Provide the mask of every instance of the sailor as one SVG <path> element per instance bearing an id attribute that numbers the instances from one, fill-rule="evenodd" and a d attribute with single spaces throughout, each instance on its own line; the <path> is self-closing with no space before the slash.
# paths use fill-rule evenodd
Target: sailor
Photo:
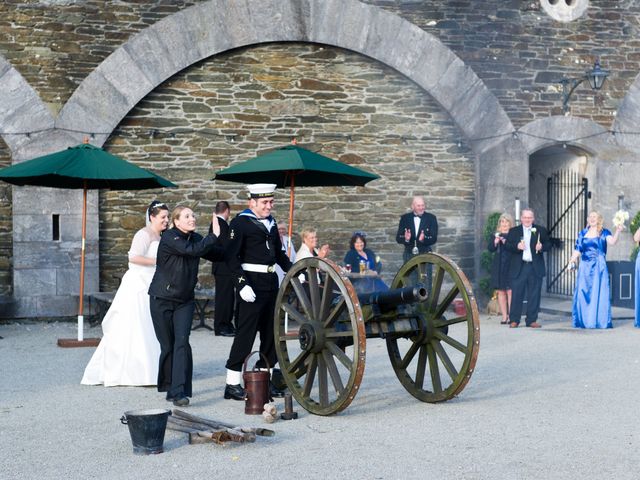
<path id="1" fill-rule="evenodd" d="M 260 334 L 260 350 L 272 369 L 277 360 L 273 335 L 274 327 L 274 313 L 278 287 L 278 278 L 275 267 L 277 263 L 286 273 L 292 265 L 282 246 L 276 220 L 271 216 L 274 200 L 275 184 L 254 184 L 248 186 L 249 195 L 248 208 L 237 215 L 230 223 L 229 242 L 226 249 L 225 256 L 239 296 L 239 304 L 236 333 L 226 365 L 227 375 L 224 399 L 245 400 L 245 391 L 241 385 L 243 363 L 252 350 L 257 332 Z M 285 393 L 270 384 L 270 393 L 272 397 L 282 397 Z M 266 368 L 261 355 L 257 368 Z"/>

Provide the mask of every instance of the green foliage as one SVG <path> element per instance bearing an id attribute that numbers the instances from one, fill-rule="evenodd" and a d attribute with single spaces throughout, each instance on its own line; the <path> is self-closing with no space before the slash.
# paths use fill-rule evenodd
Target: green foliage
<path id="1" fill-rule="evenodd" d="M 493 237 L 496 231 L 499 218 L 501 214 L 500 212 L 492 212 L 488 217 L 484 227 L 483 236 L 484 240 L 487 242 Z"/>
<path id="2" fill-rule="evenodd" d="M 486 250 L 481 253 L 480 261 L 480 265 L 483 270 L 487 272 L 490 272 L 493 260 L 495 253 Z"/>
<path id="3" fill-rule="evenodd" d="M 496 231 L 498 221 L 501 214 L 500 212 L 493 212 L 488 216 L 484 226 L 483 235 L 484 241 L 488 242 L 493 238 Z M 484 250 L 481 255 L 480 262 L 480 267 L 489 274 L 495 253 Z M 484 276 L 479 281 L 479 288 L 489 299 L 493 293 L 493 289 L 491 286 L 490 277 Z"/>
<path id="4" fill-rule="evenodd" d="M 640 211 L 638 211 L 635 215 L 630 222 L 630 231 L 632 234 L 636 234 L 635 233 L 640 226 Z"/>
<path id="5" fill-rule="evenodd" d="M 484 277 L 480 279 L 479 283 L 479 287 L 482 292 L 490 299 L 493 294 L 493 289 L 491 286 L 490 278 L 488 277 Z"/>
<path id="6" fill-rule="evenodd" d="M 630 231 L 634 235 L 640 226 L 640 212 L 639 210 L 631 220 L 629 225 Z M 635 261 L 638 254 L 639 247 L 635 244 L 631 252 L 630 259 L 631 261 Z"/>

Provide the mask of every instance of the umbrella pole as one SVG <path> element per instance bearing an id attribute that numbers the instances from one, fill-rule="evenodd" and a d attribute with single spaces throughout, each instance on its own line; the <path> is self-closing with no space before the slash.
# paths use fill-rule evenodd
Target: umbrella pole
<path id="1" fill-rule="evenodd" d="M 82 227 L 81 259 L 80 278 L 79 303 L 78 318 L 77 317 L 78 325 L 78 340 L 79 342 L 83 341 L 83 314 L 84 292 L 85 257 L 86 221 L 87 197 L 87 187 L 85 182 L 83 193 Z"/>
<path id="2" fill-rule="evenodd" d="M 291 179 L 291 191 L 290 196 L 289 217 L 288 234 L 289 240 L 287 250 L 287 255 L 290 259 L 291 254 L 292 242 L 292 238 L 293 212 L 295 193 L 294 194 L 295 182 L 295 175 L 292 174 Z"/>
<path id="3" fill-rule="evenodd" d="M 87 185 L 85 180 L 83 191 L 82 229 L 81 258 L 79 304 L 77 323 L 78 321 L 77 334 L 77 340 L 73 339 L 58 339 L 57 343 L 59 347 L 69 348 L 72 347 L 95 347 L 100 343 L 100 338 L 84 338 L 84 320 L 83 316 L 84 296 L 84 283 L 85 261 L 86 227 L 87 193 Z"/>

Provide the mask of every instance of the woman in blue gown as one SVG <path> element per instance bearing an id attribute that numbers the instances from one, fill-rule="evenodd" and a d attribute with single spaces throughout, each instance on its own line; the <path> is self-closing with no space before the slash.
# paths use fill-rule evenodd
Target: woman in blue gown
<path id="1" fill-rule="evenodd" d="M 345 265 L 350 265 L 351 269 L 354 274 L 361 272 L 362 277 L 352 277 L 352 282 L 357 293 L 369 293 L 379 291 L 385 291 L 390 289 L 378 275 L 381 268 L 380 262 L 376 260 L 376 256 L 374 252 L 366 247 L 366 240 L 365 235 L 361 232 L 355 232 L 350 241 L 350 249 L 345 256 L 344 261 Z"/>
<path id="2" fill-rule="evenodd" d="M 588 227 L 579 232 L 574 251 L 569 264 L 570 269 L 576 269 L 576 260 L 580 259 L 572 309 L 573 326 L 577 328 L 612 328 L 610 301 L 610 288 L 608 270 L 606 264 L 607 245 L 616 245 L 622 226 L 618 226 L 614 234 L 603 228 L 603 217 L 596 211 L 588 213 Z"/>
<path id="3" fill-rule="evenodd" d="M 640 328 L 640 254 L 638 254 L 636 258 L 635 269 L 635 317 L 634 326 Z M 634 234 L 633 238 L 634 242 L 639 243 L 640 241 L 640 228 L 638 228 Z"/>

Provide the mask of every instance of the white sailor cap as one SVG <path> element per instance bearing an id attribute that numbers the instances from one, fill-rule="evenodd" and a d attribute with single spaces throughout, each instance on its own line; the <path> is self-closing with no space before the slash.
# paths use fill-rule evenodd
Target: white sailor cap
<path id="1" fill-rule="evenodd" d="M 247 185 L 247 190 L 248 188 L 250 198 L 266 198 L 274 196 L 274 192 L 277 186 L 276 184 L 258 183 L 260 184 L 255 184 Z"/>

